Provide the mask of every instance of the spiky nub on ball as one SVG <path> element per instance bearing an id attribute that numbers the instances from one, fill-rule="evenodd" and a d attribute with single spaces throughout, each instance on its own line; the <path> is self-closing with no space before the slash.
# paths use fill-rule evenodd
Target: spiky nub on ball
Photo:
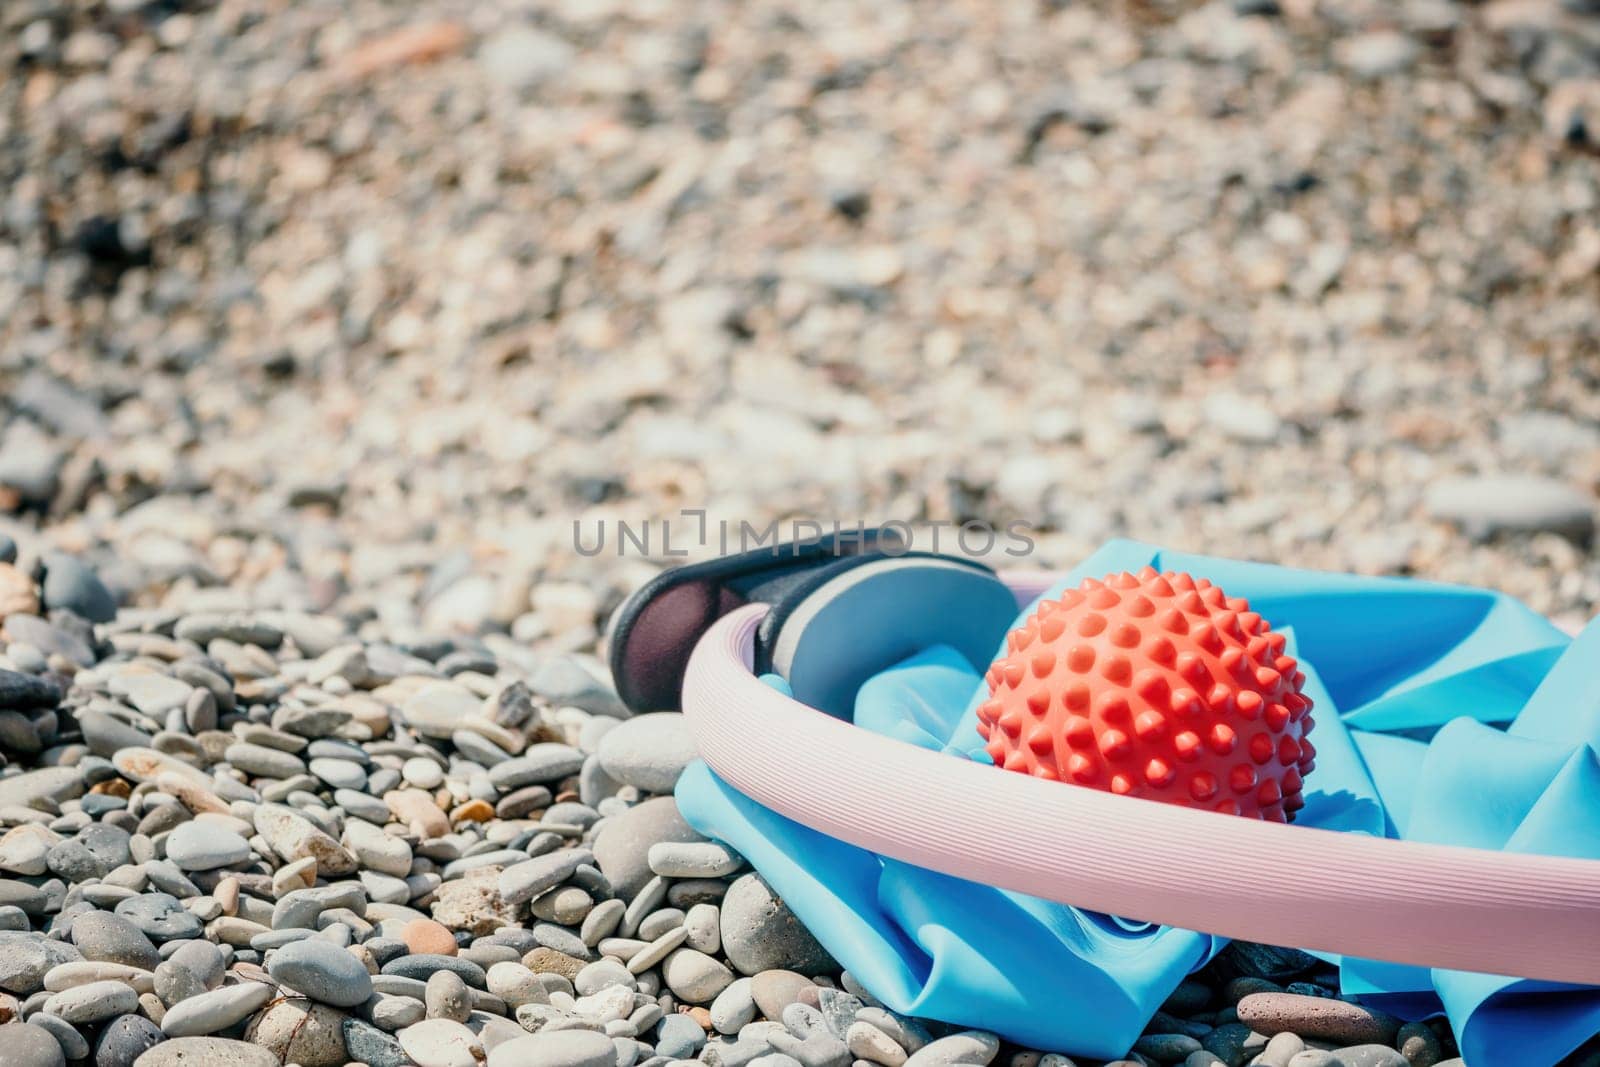
<path id="1" fill-rule="evenodd" d="M 997 767 L 1137 797 L 1284 822 L 1303 806 L 1303 776 L 1313 769 L 1311 701 L 1301 691 L 1306 676 L 1285 650 L 1285 640 L 1241 598 L 1229 598 L 1207 579 L 1146 568 L 1136 575 L 1125 572 L 1085 581 L 1056 600 L 1047 600 L 1007 638 L 1007 651 L 986 673 L 991 697 L 978 708 L 978 728 Z"/>

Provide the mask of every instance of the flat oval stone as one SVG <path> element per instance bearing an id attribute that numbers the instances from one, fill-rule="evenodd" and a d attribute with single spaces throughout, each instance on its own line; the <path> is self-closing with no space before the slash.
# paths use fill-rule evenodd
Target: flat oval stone
<path id="1" fill-rule="evenodd" d="M 499 790 L 506 792 L 530 785 L 546 785 L 561 780 L 577 773 L 583 765 L 584 757 L 580 750 L 555 742 L 544 742 L 530 746 L 520 757 L 501 762 L 489 770 L 489 780 Z"/>
<path id="2" fill-rule="evenodd" d="M 169 1040 L 158 1044 L 142 1055 L 134 1063 L 134 1067 L 282 1067 L 279 1058 L 269 1050 L 247 1042 L 211 1037 L 189 1037 Z"/>
<path id="3" fill-rule="evenodd" d="M 311 758 L 308 767 L 309 771 L 333 789 L 363 790 L 366 786 L 368 777 L 361 765 L 349 759 L 329 758 Z"/>
<path id="4" fill-rule="evenodd" d="M 611 1039 L 604 1034 L 580 1030 L 568 1030 L 534 1034 L 504 1042 L 490 1051 L 487 1067 L 522 1067 L 529 1064 L 537 1064 L 541 1067 L 617 1067 L 617 1050 Z"/>
<path id="5" fill-rule="evenodd" d="M 153 989 L 154 972 L 103 961 L 85 961 L 59 964 L 44 975 L 44 988 L 51 992 L 58 992 L 91 982 L 118 981 L 128 985 L 137 992 L 147 992 Z"/>
<path id="6" fill-rule="evenodd" d="M 927 1044 L 906 1061 L 906 1067 L 954 1067 L 958 1065 L 989 1064 L 998 1052 L 999 1040 L 995 1035 L 981 1031 L 965 1031 L 942 1038 Z"/>
<path id="7" fill-rule="evenodd" d="M 52 995 L 45 1001 L 45 1011 L 75 1024 L 99 1022 L 119 1015 L 131 1013 L 138 1009 L 138 994 L 129 986 L 119 981 L 90 982 Z"/>
<path id="8" fill-rule="evenodd" d="M 372 979 L 359 959 L 351 952 L 327 941 L 309 940 L 292 943 L 276 950 L 267 962 L 268 973 L 275 979 L 311 999 L 339 1007 L 353 1007 L 362 1003 L 372 994 Z"/>
<path id="9" fill-rule="evenodd" d="M 396 958 L 382 967 L 382 974 L 404 977 L 425 982 L 433 973 L 442 970 L 453 971 L 467 984 L 478 989 L 486 989 L 486 973 L 481 967 L 469 960 L 454 956 L 417 953 Z"/>
<path id="10" fill-rule="evenodd" d="M 1241 999 L 1237 1006 L 1239 1020 L 1259 1033 L 1270 1035 L 1285 1031 L 1346 1046 L 1373 1044 L 1391 1045 L 1400 1025 L 1400 1020 L 1379 1011 L 1337 999 L 1285 993 L 1255 993 Z"/>
<path id="11" fill-rule="evenodd" d="M 498 884 L 500 895 L 507 904 L 520 904 L 567 880 L 581 866 L 595 862 L 593 854 L 585 849 L 568 849 L 533 858 L 506 868 L 500 874 Z"/>
<path id="12" fill-rule="evenodd" d="M 202 820 L 197 820 L 181 824 L 166 837 L 166 857 L 184 871 L 202 871 L 239 865 L 250 860 L 254 854 L 245 838 L 226 827 Z"/>
<path id="13" fill-rule="evenodd" d="M 253 1014 L 271 1000 L 275 993 L 273 986 L 263 982 L 243 982 L 210 991 L 184 1000 L 170 1008 L 162 1018 L 161 1029 L 171 1037 L 205 1036 L 228 1028 Z"/>

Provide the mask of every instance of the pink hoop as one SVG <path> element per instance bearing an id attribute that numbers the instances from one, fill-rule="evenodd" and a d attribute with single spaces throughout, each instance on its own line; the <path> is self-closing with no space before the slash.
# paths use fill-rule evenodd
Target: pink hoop
<path id="1" fill-rule="evenodd" d="M 1414 843 L 1243 819 L 1081 789 L 958 759 L 853 727 L 774 691 L 752 674 L 754 633 L 767 608 L 758 604 L 737 609 L 714 624 L 692 652 L 683 689 L 683 708 L 701 754 L 720 777 L 758 803 L 832 837 L 924 868 L 1088 909 L 1237 938 L 1425 966 L 1600 985 L 1600 861 Z M 1220 857 L 1240 876 L 1262 875 L 1247 890 L 1217 877 Z M 1037 580 L 1012 583 L 1022 601 L 1036 592 Z M 995 833 L 995 810 L 1006 812 L 1007 834 Z"/>

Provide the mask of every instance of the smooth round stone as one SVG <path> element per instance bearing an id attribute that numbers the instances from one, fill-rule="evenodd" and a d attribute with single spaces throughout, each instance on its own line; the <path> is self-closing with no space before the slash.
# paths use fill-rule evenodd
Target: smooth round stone
<path id="1" fill-rule="evenodd" d="M 410 996 L 394 995 L 380 993 L 369 1006 L 371 1021 L 385 1031 L 393 1032 L 425 1020 L 425 1006 L 421 1000 Z"/>
<path id="2" fill-rule="evenodd" d="M 371 796 L 353 789 L 337 789 L 334 794 L 334 800 L 348 815 L 379 825 L 386 823 L 391 815 L 388 805 L 380 798 Z"/>
<path id="3" fill-rule="evenodd" d="M 632 899 L 653 876 L 647 858 L 650 847 L 660 842 L 695 842 L 705 840 L 683 820 L 672 797 L 661 797 L 646 801 L 609 819 L 595 838 L 592 848 L 596 861 L 620 898 Z"/>
<path id="4" fill-rule="evenodd" d="M 228 1028 L 253 1014 L 274 997 L 274 988 L 263 982 L 243 982 L 210 991 L 187 999 L 170 1008 L 162 1019 L 161 1029 L 171 1037 L 205 1036 Z"/>
<path id="5" fill-rule="evenodd" d="M 276 950 L 267 962 L 268 973 L 276 980 L 311 999 L 339 1007 L 353 1007 L 362 1003 L 372 994 L 372 979 L 359 959 L 349 951 L 324 940 L 310 940 L 293 943 Z"/>
<path id="6" fill-rule="evenodd" d="M 402 767 L 402 777 L 411 785 L 424 789 L 435 789 L 444 782 L 444 773 L 437 763 L 424 757 L 415 757 L 406 761 Z"/>
<path id="7" fill-rule="evenodd" d="M 74 1024 L 98 1022 L 138 1010 L 138 995 L 132 987 L 119 981 L 100 981 L 74 987 L 52 995 L 44 1002 L 46 1011 Z"/>
<path id="8" fill-rule="evenodd" d="M 685 768 L 697 755 L 692 736 L 681 712 L 658 712 L 637 716 L 623 721 L 601 738 L 597 753 L 602 768 L 615 780 L 646 792 L 666 794 L 672 791 Z"/>
<path id="9" fill-rule="evenodd" d="M 740 878 L 729 887 L 721 905 L 721 932 L 723 951 L 740 972 L 752 975 L 769 970 L 789 970 L 807 974 L 821 974 L 837 968 L 831 956 L 759 875 L 750 874 Z"/>
<path id="10" fill-rule="evenodd" d="M 105 1026 L 94 1048 L 94 1067 L 131 1067 L 144 1052 L 165 1040 L 167 1036 L 162 1030 L 148 1019 L 138 1014 L 126 1014 L 113 1020 Z"/>
<path id="11" fill-rule="evenodd" d="M 506 961 L 492 965 L 487 972 L 487 986 L 490 993 L 499 997 L 513 1008 L 529 1003 L 548 1004 L 548 992 L 535 974 L 520 962 Z"/>
<path id="12" fill-rule="evenodd" d="M 459 976 L 449 971 L 439 970 L 427 979 L 424 1000 L 428 1018 L 448 1019 L 465 1023 L 472 1009 L 472 996 L 468 988 Z"/>
<path id="13" fill-rule="evenodd" d="M 526 1067 L 535 1063 L 541 1067 L 617 1067 L 618 1060 L 616 1047 L 607 1035 L 589 1031 L 570 1030 L 534 1034 L 504 1042 L 490 1051 L 487 1067 Z"/>
<path id="14" fill-rule="evenodd" d="M 481 1043 L 473 1032 L 460 1022 L 444 1019 L 431 1019 L 400 1030 L 396 1035 L 404 1051 L 418 1067 L 480 1067 L 484 1055 Z M 538 1063 L 543 1067 L 547 1067 L 542 1060 L 522 1060 L 526 1064 Z"/>
<path id="15" fill-rule="evenodd" d="M 120 963 L 146 970 L 154 970 L 161 962 L 160 954 L 145 933 L 127 918 L 107 912 L 92 912 L 74 917 L 71 926 L 71 940 L 86 959 Z"/>
<path id="16" fill-rule="evenodd" d="M 169 1040 L 156 1045 L 137 1059 L 133 1067 L 281 1067 L 281 1060 L 271 1051 L 246 1042 L 212 1037 L 189 1037 Z"/>
<path id="17" fill-rule="evenodd" d="M 432 682 L 421 687 L 401 704 L 400 714 L 405 723 L 423 736 L 439 739 L 448 739 L 463 720 L 478 713 L 482 706 L 482 700 L 460 685 L 448 682 Z"/>
<path id="18" fill-rule="evenodd" d="M 763 1016 L 774 1019 L 781 1018 L 783 1011 L 788 1005 L 799 1002 L 802 990 L 811 988 L 814 984 L 809 977 L 789 970 L 773 969 L 760 972 L 751 978 L 750 994 Z"/>
<path id="19" fill-rule="evenodd" d="M 152 893 L 126 899 L 117 904 L 114 914 L 126 919 L 152 940 L 160 942 L 198 938 L 203 933 L 203 925 L 199 917 L 186 909 L 176 898 L 164 893 Z"/>
<path id="20" fill-rule="evenodd" d="M 368 779 L 366 771 L 357 763 L 348 759 L 325 758 L 312 758 L 307 766 L 310 772 L 333 789 L 345 789 L 359 791 L 366 787 Z"/>
<path id="21" fill-rule="evenodd" d="M 50 1032 L 40 1027 L 20 1022 L 14 1022 L 0 1025 L 0 1067 L 64 1067 L 66 1061 L 60 1044 Z"/>
<path id="22" fill-rule="evenodd" d="M 459 947 L 454 937 L 448 928 L 434 920 L 426 918 L 418 918 L 409 922 L 401 929 L 400 936 L 412 953 L 417 953 L 453 956 L 458 954 Z"/>
<path id="23" fill-rule="evenodd" d="M 124 747 L 149 745 L 152 739 L 150 734 L 131 725 L 117 716 L 92 708 L 86 708 L 79 711 L 76 717 L 85 742 L 93 754 L 108 758 Z"/>
<path id="24" fill-rule="evenodd" d="M 239 865 L 251 860 L 253 853 L 246 839 L 232 830 L 205 820 L 197 820 L 181 824 L 166 837 L 166 855 L 179 869 L 187 872 L 208 870 Z"/>
<path id="25" fill-rule="evenodd" d="M 681 948 L 670 954 L 662 964 L 662 977 L 666 984 L 679 999 L 691 1004 L 708 1004 L 733 981 L 735 976 L 729 969 L 710 956 L 691 949 Z"/>
<path id="26" fill-rule="evenodd" d="M 1416 1063 L 1426 1061 L 1435 1063 L 1442 1058 L 1443 1052 L 1440 1041 L 1434 1031 L 1423 1022 L 1410 1022 L 1405 1024 L 1398 1030 L 1394 1045 L 1409 1062 Z"/>

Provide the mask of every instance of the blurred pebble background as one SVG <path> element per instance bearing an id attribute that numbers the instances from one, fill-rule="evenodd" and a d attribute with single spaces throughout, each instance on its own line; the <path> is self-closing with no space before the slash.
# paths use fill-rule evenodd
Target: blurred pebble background
<path id="1" fill-rule="evenodd" d="M 649 519 L 699 505 L 733 518 L 1025 519 L 1039 531 L 1035 563 L 1068 565 L 1110 535 L 1295 564 L 1490 584 L 1576 625 L 1600 601 L 1600 561 L 1590 552 L 1600 483 L 1600 14 L 1583 0 L 1272 0 L 944 3 L 368 0 L 5 0 L 0 12 L 0 529 L 35 554 L 53 546 L 85 555 L 122 600 L 150 605 L 299 607 L 440 630 L 500 630 L 580 644 L 647 564 L 572 552 L 573 518 Z"/>

